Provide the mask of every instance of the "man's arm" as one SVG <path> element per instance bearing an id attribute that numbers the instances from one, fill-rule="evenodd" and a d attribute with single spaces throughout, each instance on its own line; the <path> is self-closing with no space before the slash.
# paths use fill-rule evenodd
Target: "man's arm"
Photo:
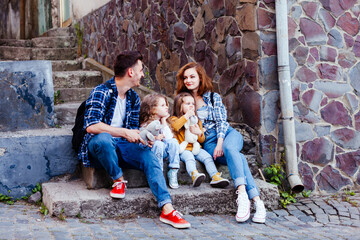
<path id="1" fill-rule="evenodd" d="M 130 142 L 141 142 L 143 141 L 138 133 L 141 132 L 137 129 L 130 129 L 113 127 L 109 125 L 102 122 L 98 122 L 100 123 L 93 124 L 86 128 L 86 131 L 89 133 L 96 134 L 103 133 L 105 132 L 110 134 L 114 137 L 122 137 L 126 139 Z"/>

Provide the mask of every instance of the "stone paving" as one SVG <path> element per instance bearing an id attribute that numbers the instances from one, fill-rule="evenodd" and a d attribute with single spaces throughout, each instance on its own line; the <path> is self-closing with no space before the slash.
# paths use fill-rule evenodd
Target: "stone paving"
<path id="1" fill-rule="evenodd" d="M 0 204 L 0 239 L 121 239 L 252 239 L 256 240 L 265 239 L 359 239 L 360 231 L 360 193 L 358 193 L 346 200 L 346 196 L 318 196 L 300 199 L 294 204 L 289 205 L 286 209 L 280 209 L 268 213 L 266 224 L 255 224 L 250 221 L 240 224 L 236 222 L 233 215 L 186 215 L 185 217 L 192 225 L 192 229 L 178 230 L 160 222 L 157 216 L 152 218 L 136 216 L 128 219 L 96 219 L 66 218 L 62 220 L 56 217 L 45 216 L 40 213 L 37 206 L 18 201 L 13 205 Z"/>

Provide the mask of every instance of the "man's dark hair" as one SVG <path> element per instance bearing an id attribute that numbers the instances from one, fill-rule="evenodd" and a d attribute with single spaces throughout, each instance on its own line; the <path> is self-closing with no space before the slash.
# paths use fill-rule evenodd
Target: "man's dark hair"
<path id="1" fill-rule="evenodd" d="M 142 55 L 137 51 L 124 51 L 117 56 L 114 63 L 114 72 L 115 76 L 119 77 L 123 77 L 128 69 L 129 68 L 136 64 L 136 63 L 138 60 L 142 60 Z"/>

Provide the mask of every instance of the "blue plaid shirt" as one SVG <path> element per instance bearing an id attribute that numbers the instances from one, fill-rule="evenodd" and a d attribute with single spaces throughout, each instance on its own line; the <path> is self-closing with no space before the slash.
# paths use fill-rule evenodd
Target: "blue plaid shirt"
<path id="1" fill-rule="evenodd" d="M 105 84 L 101 84 L 95 87 L 92 91 L 89 97 L 86 102 L 84 118 L 84 130 L 91 125 L 101 122 L 105 123 L 110 125 L 112 120 L 117 100 L 118 93 L 114 77 L 109 80 L 111 86 L 110 90 Z M 123 127 L 129 129 L 139 129 L 139 123 L 140 99 L 134 90 L 130 89 L 126 92 L 126 113 Z M 89 142 L 95 134 L 86 133 L 83 141 L 80 148 L 80 151 L 78 155 L 78 159 L 82 161 L 84 166 L 87 167 L 92 166 L 90 160 L 87 146 Z M 131 99 L 137 99 L 133 104 Z"/>
<path id="2" fill-rule="evenodd" d="M 213 96 L 214 104 L 211 103 L 211 92 L 207 92 L 203 94 L 203 99 L 206 104 L 207 104 L 209 113 L 207 119 L 205 119 L 203 123 L 203 127 L 209 130 L 215 125 L 217 134 L 217 138 L 224 138 L 229 126 L 229 124 L 227 121 L 227 112 L 225 107 L 219 94 L 214 92 Z"/>

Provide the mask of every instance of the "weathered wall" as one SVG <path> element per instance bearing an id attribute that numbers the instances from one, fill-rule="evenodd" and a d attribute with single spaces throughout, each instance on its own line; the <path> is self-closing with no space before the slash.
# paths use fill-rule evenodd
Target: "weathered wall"
<path id="1" fill-rule="evenodd" d="M 32 129 L 48 127 L 54 127 L 54 113 L 53 96 L 54 92 L 53 87 L 51 61 L 18 61 L 16 62 L 0 62 L 0 120 L 0 132 Z"/>
<path id="2" fill-rule="evenodd" d="M 359 186 L 360 182 L 360 140 L 360 114 L 359 110 L 360 90 L 360 47 L 359 24 L 360 6 L 356 0 L 339 1 L 341 0 L 300 1 L 290 0 L 288 4 L 288 15 L 290 62 L 292 82 L 296 135 L 299 160 L 299 169 L 306 189 L 331 192 L 339 190 L 346 186 Z M 259 65 L 261 90 L 264 94 L 262 116 L 267 119 L 262 126 L 261 132 L 263 161 L 268 163 L 272 161 L 270 155 L 282 149 L 282 127 L 280 119 L 278 84 L 276 82 L 276 29 L 274 0 L 259 1 L 257 12 L 258 27 L 260 31 L 262 55 Z"/>
<path id="3" fill-rule="evenodd" d="M 16 39 L 20 38 L 20 17 L 19 0 L 10 0 L 8 1 L 0 1 L 0 39 Z"/>
<path id="4" fill-rule="evenodd" d="M 177 69 L 189 61 L 195 60 L 203 64 L 208 74 L 213 78 L 216 91 L 221 93 L 228 111 L 229 120 L 236 123 L 245 123 L 252 134 L 258 137 L 258 153 L 263 163 L 270 164 L 278 159 L 283 148 L 279 103 L 279 94 L 277 78 L 275 0 L 224 0 L 194 1 L 188 0 L 148 1 L 144 0 L 132 1 L 113 1 L 79 21 L 85 30 L 83 50 L 88 56 L 111 68 L 115 55 L 126 49 L 140 50 L 145 57 L 144 62 L 149 68 L 150 80 L 146 80 L 142 83 L 169 96 L 173 96 L 176 84 L 175 77 Z M 358 35 L 360 6 L 353 0 L 341 1 L 337 0 L 305 1 L 289 0 L 288 4 L 289 14 L 289 31 L 290 59 L 296 127 L 300 173 L 307 189 L 318 191 L 337 191 L 346 186 L 353 186 L 360 183 L 358 143 L 360 125 L 359 98 L 360 82 L 357 78 L 360 72 L 360 39 Z"/>

